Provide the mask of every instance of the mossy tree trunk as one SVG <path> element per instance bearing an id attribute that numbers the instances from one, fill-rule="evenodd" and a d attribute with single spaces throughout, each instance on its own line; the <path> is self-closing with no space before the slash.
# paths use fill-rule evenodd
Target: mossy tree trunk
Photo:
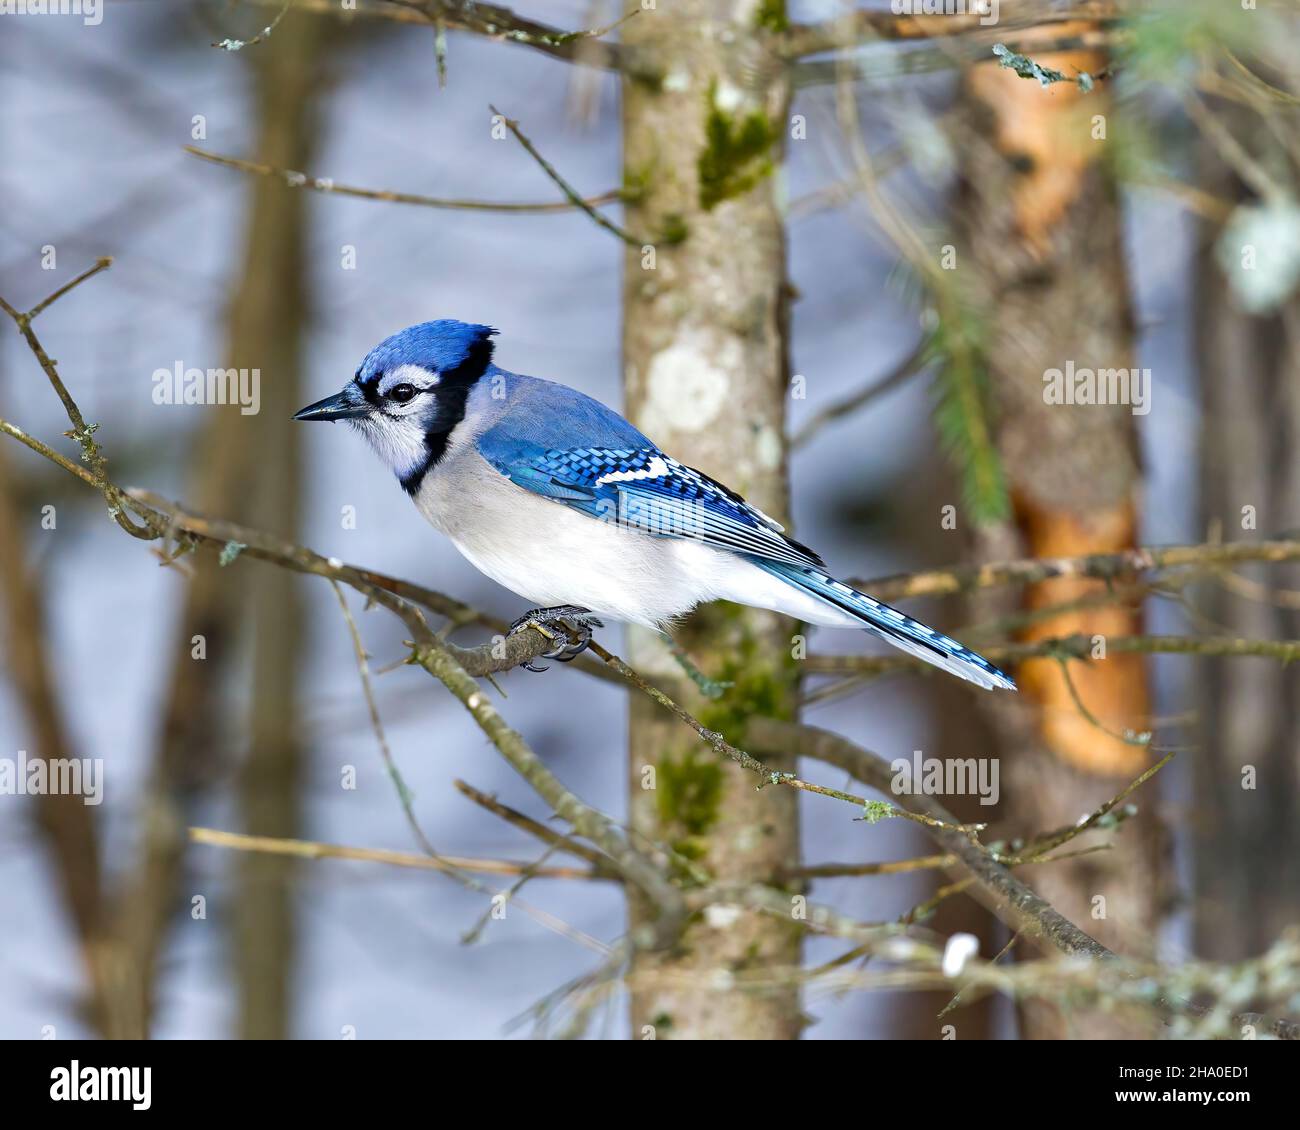
<path id="1" fill-rule="evenodd" d="M 784 419 L 788 384 L 784 234 L 774 181 L 786 128 L 789 95 L 767 29 L 780 24 L 780 5 L 685 0 L 640 14 L 623 28 L 625 40 L 657 55 L 666 76 L 661 84 L 625 79 L 623 92 L 625 182 L 639 197 L 628 209 L 627 227 L 646 241 L 626 254 L 623 342 L 627 407 L 630 418 L 669 453 L 726 483 L 778 520 L 788 511 Z M 790 789 L 756 789 L 757 779 L 717 755 L 647 699 L 633 695 L 630 711 L 630 822 L 637 838 L 674 850 L 717 880 L 777 882 L 779 870 L 798 861 L 797 796 Z M 638 957 L 632 968 L 633 1038 L 797 1038 L 803 1023 L 795 988 L 748 990 L 746 977 L 770 977 L 800 960 L 799 924 L 743 912 L 691 923 L 677 952 Z M 709 676 L 736 684 L 711 702 L 687 680 L 658 637 L 637 629 L 629 644 L 632 662 L 712 727 L 735 736 L 751 713 L 787 718 L 794 714 L 796 681 L 791 638 L 797 626 L 773 614 L 716 604 L 697 614 L 677 638 Z M 634 928 L 645 910 L 633 899 L 629 913 Z"/>

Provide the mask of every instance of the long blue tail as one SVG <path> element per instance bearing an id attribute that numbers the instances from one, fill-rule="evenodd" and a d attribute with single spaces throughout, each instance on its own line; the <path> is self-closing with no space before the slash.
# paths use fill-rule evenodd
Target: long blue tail
<path id="1" fill-rule="evenodd" d="M 859 621 L 865 629 L 881 637 L 891 644 L 958 677 L 988 689 L 1000 688 L 1016 691 L 1015 682 L 981 656 L 961 644 L 897 610 L 874 599 L 813 568 L 757 559 L 754 564 L 797 588 L 847 613 Z"/>

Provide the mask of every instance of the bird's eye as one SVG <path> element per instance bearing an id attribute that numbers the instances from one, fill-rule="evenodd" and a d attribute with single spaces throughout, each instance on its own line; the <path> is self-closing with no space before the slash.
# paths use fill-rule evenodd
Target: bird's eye
<path id="1" fill-rule="evenodd" d="M 394 386 L 388 393 L 389 398 L 398 403 L 406 403 L 413 399 L 417 393 L 417 389 L 411 384 L 404 383 Z"/>

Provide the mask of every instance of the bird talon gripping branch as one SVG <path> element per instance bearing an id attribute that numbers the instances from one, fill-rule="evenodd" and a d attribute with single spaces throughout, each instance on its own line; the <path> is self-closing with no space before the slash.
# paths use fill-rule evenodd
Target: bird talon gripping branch
<path id="1" fill-rule="evenodd" d="M 586 609 L 573 605 L 564 605 L 556 607 L 532 609 L 514 621 L 507 633 L 507 638 L 531 627 L 552 642 L 563 641 L 560 647 L 544 653 L 539 658 L 554 659 L 560 662 L 570 662 L 588 648 L 592 638 L 592 628 L 604 627 L 603 622 Z M 549 669 L 529 661 L 519 666 L 539 674 Z"/>

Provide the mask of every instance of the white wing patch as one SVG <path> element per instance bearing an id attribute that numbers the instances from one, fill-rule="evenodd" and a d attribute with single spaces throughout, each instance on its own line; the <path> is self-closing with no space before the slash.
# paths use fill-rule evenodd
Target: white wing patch
<path id="1" fill-rule="evenodd" d="M 640 470 L 612 472 L 603 475 L 596 480 L 596 485 L 601 486 L 611 483 L 666 477 L 672 473 L 668 465 L 662 457 L 654 456 L 646 466 Z"/>
<path id="2" fill-rule="evenodd" d="M 746 503 L 750 510 L 760 518 L 768 527 L 776 532 L 781 533 L 785 533 L 785 527 L 773 519 L 751 503 Z"/>

